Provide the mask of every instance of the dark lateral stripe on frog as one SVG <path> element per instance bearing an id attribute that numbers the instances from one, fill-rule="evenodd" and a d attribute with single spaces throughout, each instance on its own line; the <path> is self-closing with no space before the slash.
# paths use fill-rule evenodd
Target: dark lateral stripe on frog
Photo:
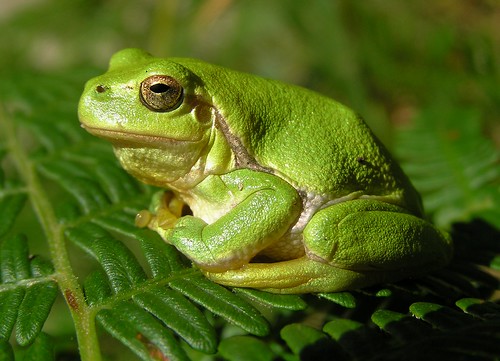
<path id="1" fill-rule="evenodd" d="M 257 162 L 255 158 L 250 155 L 240 139 L 231 132 L 222 114 L 215 108 L 215 127 L 221 131 L 224 135 L 235 156 L 235 164 L 236 168 L 247 168 L 264 172 L 274 174 L 274 170 L 263 166 Z"/>

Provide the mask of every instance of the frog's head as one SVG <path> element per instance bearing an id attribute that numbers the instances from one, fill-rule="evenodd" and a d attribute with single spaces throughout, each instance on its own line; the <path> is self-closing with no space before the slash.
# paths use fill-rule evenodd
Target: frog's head
<path id="1" fill-rule="evenodd" d="M 186 175 L 205 157 L 208 151 L 215 112 L 209 98 L 205 93 L 202 79 L 174 60 L 156 58 L 139 49 L 126 49 L 117 53 L 112 57 L 108 71 L 104 74 L 88 81 L 79 104 L 79 118 L 83 127 L 92 134 L 105 139 L 111 142 L 120 161 L 126 170 L 144 182 L 160 186 L 165 186 Z"/>

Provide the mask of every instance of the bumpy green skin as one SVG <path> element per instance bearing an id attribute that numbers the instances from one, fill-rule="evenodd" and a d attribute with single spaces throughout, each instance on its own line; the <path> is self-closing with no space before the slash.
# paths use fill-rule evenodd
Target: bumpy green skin
<path id="1" fill-rule="evenodd" d="M 118 159 L 126 170 L 144 182 L 169 189 L 192 209 L 193 215 L 180 218 L 171 229 L 153 223 L 149 225 L 195 263 L 211 279 L 224 285 L 256 288 L 282 293 L 326 292 L 357 288 L 419 274 L 444 266 L 451 259 L 452 245 L 449 237 L 424 220 L 419 196 L 397 164 L 360 118 L 348 108 L 328 98 L 302 88 L 234 71 L 192 59 L 159 59 L 137 49 L 126 49 L 112 56 L 108 73 L 88 81 L 79 105 L 80 122 L 89 132 L 112 142 Z M 169 75 L 183 87 L 183 97 L 180 106 L 165 112 L 154 112 L 139 97 L 141 82 L 152 75 Z"/>

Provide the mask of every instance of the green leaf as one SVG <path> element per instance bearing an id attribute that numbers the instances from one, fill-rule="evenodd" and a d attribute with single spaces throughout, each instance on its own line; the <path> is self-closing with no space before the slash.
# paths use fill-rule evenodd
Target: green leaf
<path id="1" fill-rule="evenodd" d="M 216 350 L 216 337 L 215 332 L 203 314 L 179 293 L 168 289 L 159 288 L 138 295 L 133 297 L 134 301 L 161 321 L 186 341 L 193 348 L 206 353 L 214 353 Z"/>
<path id="2" fill-rule="evenodd" d="M 2 316 L 0 319 L 0 340 L 8 340 L 13 329 L 17 318 L 18 311 L 24 297 L 25 291 L 23 288 L 5 289 L 4 290 L 2 286 L 2 290 L 0 293 L 0 315 Z"/>
<path id="3" fill-rule="evenodd" d="M 187 266 L 181 262 L 180 254 L 173 246 L 169 245 L 157 234 L 150 230 L 137 228 L 131 221 L 131 215 L 116 213 L 111 215 L 97 219 L 96 223 L 110 231 L 115 232 L 133 238 L 137 239 L 140 243 L 141 248 L 151 269 L 154 278 L 165 277 L 172 271 L 179 271 Z"/>
<path id="4" fill-rule="evenodd" d="M 84 286 L 85 293 L 87 301 L 91 306 L 97 306 L 100 304 L 105 302 L 107 298 L 111 297 L 113 293 L 109 284 L 108 279 L 105 273 L 99 270 L 93 272 L 85 279 Z"/>
<path id="5" fill-rule="evenodd" d="M 361 323 L 352 320 L 344 319 L 336 319 L 336 320 L 328 322 L 323 328 L 324 331 L 330 335 L 336 340 L 340 340 L 345 333 L 357 330 L 362 327 Z"/>
<path id="6" fill-rule="evenodd" d="M 309 345 L 317 342 L 326 338 L 326 336 L 321 332 L 311 327 L 299 324 L 291 324 L 284 327 L 280 332 L 281 337 L 285 340 L 287 344 L 293 352 L 295 354 L 300 354 L 303 348 Z"/>
<path id="7" fill-rule="evenodd" d="M 337 343 L 332 340 L 327 338 L 325 334 L 311 327 L 300 324 L 290 324 L 281 329 L 280 333 L 281 337 L 294 354 L 299 356 L 302 359 L 314 360 L 333 359 L 343 360 L 345 356 L 344 350 L 343 352 Z"/>
<path id="8" fill-rule="evenodd" d="M 410 310 L 415 317 L 422 319 L 436 327 L 443 329 L 454 329 L 467 323 L 474 322 L 471 318 L 465 314 L 449 308 L 431 303 L 419 302 L 411 305 Z"/>
<path id="9" fill-rule="evenodd" d="M 226 359 L 232 361 L 271 361 L 275 359 L 275 355 L 267 344 L 261 340 L 248 336 L 235 336 L 222 340 L 219 346 L 219 354 Z"/>
<path id="10" fill-rule="evenodd" d="M 51 361 L 55 359 L 55 354 L 53 341 L 48 335 L 44 333 L 40 333 L 38 336 L 25 352 L 23 352 L 22 357 L 20 361 Z"/>
<path id="11" fill-rule="evenodd" d="M 17 342 L 23 346 L 31 344 L 38 336 L 48 316 L 57 295 L 57 285 L 49 276 L 53 271 L 52 266 L 36 257 L 29 261 L 27 239 L 21 236 L 7 238 L 0 246 L 0 267 L 2 282 L 0 286 L 0 339 L 8 339 L 14 328 Z"/>
<path id="12" fill-rule="evenodd" d="M 234 291 L 238 294 L 242 295 L 265 306 L 288 310 L 303 310 L 307 308 L 307 304 L 301 297 L 294 295 L 283 295 L 270 293 L 257 290 L 253 289 L 235 288 Z"/>
<path id="13" fill-rule="evenodd" d="M 24 237 L 18 236 L 16 237 L 11 237 L 4 241 L 0 249 L 0 273 L 3 283 L 7 284 L 16 282 L 25 279 L 29 277 L 30 270 L 28 256 L 28 246 L 27 241 Z"/>
<path id="14" fill-rule="evenodd" d="M 185 279 L 176 279 L 168 283 L 172 288 L 184 294 L 191 299 L 212 312 L 224 318 L 228 321 L 255 335 L 262 336 L 267 335 L 269 331 L 269 325 L 262 315 L 253 307 L 223 287 L 211 282 L 201 275 Z"/>
<path id="15" fill-rule="evenodd" d="M 109 205 L 109 201 L 106 195 L 97 182 L 90 177 L 82 169 L 77 167 L 77 165 L 67 161 L 59 161 L 41 165 L 38 167 L 44 175 L 60 184 L 63 188 L 77 200 L 82 210 L 86 213 L 92 212 Z"/>
<path id="16" fill-rule="evenodd" d="M 479 110 L 466 107 L 431 107 L 422 110 L 414 120 L 414 126 L 398 133 L 397 151 L 403 167 L 419 191 L 423 193 L 425 209 L 434 216 L 436 223 L 441 226 L 448 226 L 454 221 L 468 219 L 482 214 L 487 215 L 490 222 L 499 226 L 500 212 L 498 208 L 500 169 L 497 165 L 500 158 L 500 153 L 489 139 L 483 136 L 480 121 L 481 114 Z"/>
<path id="17" fill-rule="evenodd" d="M 129 289 L 135 284 L 146 281 L 146 274 L 130 250 L 122 243 L 117 241 L 113 238 L 109 237 L 103 237 L 93 240 L 93 250 L 96 257 L 108 276 L 113 290 L 116 293 Z"/>
<path id="18" fill-rule="evenodd" d="M 32 276 L 37 277 L 47 276 L 51 275 L 54 271 L 52 264 L 48 261 L 39 256 L 31 256 L 30 259 L 30 268 Z"/>
<path id="19" fill-rule="evenodd" d="M 123 302 L 116 305 L 111 309 L 102 310 L 98 313 L 96 318 L 105 329 L 112 335 L 128 347 L 138 356 L 143 360 L 149 360 L 159 358 L 166 358 L 169 360 L 189 360 L 187 356 L 183 350 L 170 332 L 164 327 L 151 315 L 132 303 L 127 302 Z"/>
<path id="20" fill-rule="evenodd" d="M 410 310 L 416 318 L 386 310 L 379 310 L 372 315 L 372 320 L 394 338 L 389 340 L 393 348 L 385 348 L 381 353 L 386 360 L 398 360 L 410 354 L 419 359 L 433 357 L 437 355 L 442 358 L 483 359 L 495 359 L 500 351 L 500 328 L 498 322 L 500 315 L 500 311 L 497 305 L 493 307 L 486 305 L 488 312 L 483 312 L 482 302 L 478 300 L 464 299 L 457 303 L 467 309 L 471 308 L 471 314 L 474 314 L 473 308 L 479 306 L 480 311 L 475 314 L 482 317 L 475 317 L 451 308 L 430 302 L 418 302 L 411 305 Z"/>
<path id="21" fill-rule="evenodd" d="M 335 341 L 342 347 L 343 352 L 348 354 L 354 359 L 365 359 L 373 355 L 380 353 L 384 348 L 384 344 L 383 339 L 380 334 L 376 333 L 373 329 L 368 328 L 364 325 L 356 321 L 348 319 L 339 319 L 341 318 L 328 322 L 322 329 L 328 334 L 332 336 Z"/>
<path id="22" fill-rule="evenodd" d="M 500 316 L 500 305 L 492 302 L 487 302 L 483 300 L 477 299 L 468 298 L 464 299 L 461 299 L 456 302 L 456 305 L 463 311 L 467 313 L 477 317 L 481 319 L 486 319 L 494 317 Z"/>
<path id="23" fill-rule="evenodd" d="M 10 344 L 2 339 L 0 339 L 0 360 L 5 361 L 14 361 L 14 353 Z"/>
<path id="24" fill-rule="evenodd" d="M 19 315 L 16 322 L 16 339 L 19 344 L 23 346 L 31 344 L 35 338 L 39 335 L 55 300 L 58 292 L 57 286 L 55 282 L 44 282 L 42 283 L 37 283 L 27 289 L 23 300 L 19 308 Z"/>
<path id="25" fill-rule="evenodd" d="M 319 293 L 318 296 L 319 296 L 337 304 L 338 304 L 346 308 L 355 308 L 356 306 L 356 300 L 352 293 L 348 292 L 338 292 L 334 293 Z"/>
<path id="26" fill-rule="evenodd" d="M 117 167 L 116 162 L 102 161 L 97 164 L 95 174 L 100 186 L 109 198 L 112 203 L 116 203 L 130 199 L 130 198 L 140 194 L 141 187 L 139 185 L 134 179 L 121 168 Z"/>
<path id="27" fill-rule="evenodd" d="M 268 324 L 258 312 L 240 298 L 223 288 L 201 277 L 194 287 L 191 281 L 182 278 L 186 268 L 175 250 L 150 231 L 138 229 L 132 222 L 132 215 L 123 212 L 99 213 L 100 208 L 106 209 L 111 205 L 99 201 L 91 206 L 83 206 L 82 211 L 90 215 L 92 221 L 69 228 L 65 232 L 68 239 L 94 258 L 103 269 L 104 273 L 92 273 L 85 283 L 85 291 L 90 304 L 104 308 L 111 302 L 113 312 L 104 309 L 98 313 L 99 318 L 106 329 L 138 354 L 144 355 L 144 349 L 138 346 L 137 340 L 129 339 L 134 336 L 121 328 L 126 326 L 125 320 L 116 320 L 115 302 L 124 292 L 147 314 L 154 315 L 154 319 L 141 314 L 144 321 L 160 320 L 161 324 L 149 325 L 155 329 L 161 326 L 172 330 L 194 348 L 208 353 L 215 352 L 216 346 L 214 329 L 200 312 L 182 294 L 186 295 L 215 313 L 256 334 L 264 334 L 268 332 Z M 155 280 L 159 282 L 166 278 L 171 278 L 170 285 L 175 291 L 153 286 L 136 257 L 122 241 L 115 238 L 109 232 L 129 237 L 138 241 Z M 118 178 L 104 183 L 106 191 L 99 194 L 115 192 L 110 198 L 114 201 L 122 202 L 124 196 L 130 189 L 116 188 L 114 182 L 122 184 L 130 178 L 118 176 Z M 73 194 L 76 200 L 85 199 L 80 205 L 88 205 L 87 196 L 82 197 L 78 194 L 83 190 L 75 189 Z M 161 342 L 162 338 L 148 338 L 148 346 L 162 347 L 155 342 Z M 183 272 L 178 276 L 171 272 Z"/>
<path id="28" fill-rule="evenodd" d="M 146 281 L 146 274 L 137 260 L 129 249 L 121 242 L 112 237 L 103 229 L 96 225 L 89 224 L 77 229 L 70 229 L 67 233 L 68 238 L 74 242 L 96 259 L 101 264 L 109 279 L 114 292 L 118 292 L 127 290 L 135 284 Z"/>
<path id="29" fill-rule="evenodd" d="M 156 233 L 150 232 L 144 232 L 137 236 L 141 244 L 141 248 L 146 258 L 154 278 L 162 278 L 167 276 L 173 271 L 179 271 L 184 267 L 181 261 L 179 252 L 172 246 L 163 241 Z"/>
<path id="30" fill-rule="evenodd" d="M 26 200 L 26 196 L 21 193 L 15 193 L 8 194 L 14 191 L 13 189 L 9 190 L 3 189 L 1 182 L 0 183 L 0 237 L 4 236 L 11 228 L 24 205 Z"/>
<path id="31" fill-rule="evenodd" d="M 376 296 L 379 297 L 389 297 L 393 294 L 392 290 L 384 288 L 382 289 L 381 289 L 376 292 Z"/>
<path id="32" fill-rule="evenodd" d="M 433 331 L 429 325 L 419 321 L 411 316 L 388 310 L 379 310 L 372 314 L 371 318 L 374 323 L 386 332 L 392 335 L 397 341 L 402 343 L 407 342 L 409 343 L 421 339 L 428 337 Z"/>

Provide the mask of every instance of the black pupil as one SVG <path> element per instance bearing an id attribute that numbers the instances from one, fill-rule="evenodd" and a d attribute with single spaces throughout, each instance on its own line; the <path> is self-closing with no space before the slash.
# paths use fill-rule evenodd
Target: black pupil
<path id="1" fill-rule="evenodd" d="M 158 94 L 167 92 L 170 88 L 168 85 L 161 83 L 156 83 L 158 84 L 151 85 L 150 88 L 151 91 Z"/>

